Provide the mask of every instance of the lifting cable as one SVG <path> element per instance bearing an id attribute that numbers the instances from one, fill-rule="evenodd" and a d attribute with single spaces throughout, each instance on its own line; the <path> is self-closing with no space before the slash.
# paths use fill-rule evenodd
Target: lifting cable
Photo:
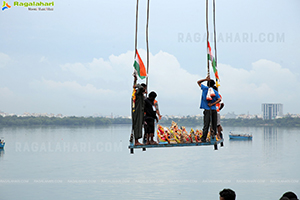
<path id="1" fill-rule="evenodd" d="M 137 0 L 136 7 L 136 20 L 135 35 L 135 49 L 134 60 L 136 56 L 137 44 L 137 39 L 138 25 L 138 10 L 139 0 Z"/>
<path id="2" fill-rule="evenodd" d="M 217 55 L 216 38 L 216 31 L 215 14 L 215 0 L 213 0 L 213 19 L 214 37 L 214 49 L 215 55 L 211 60 L 212 65 L 215 65 L 215 69 L 214 69 L 215 73 L 216 83 L 218 88 L 218 84 L 219 78 L 217 74 Z M 206 0 L 206 25 L 207 43 L 207 48 L 208 52 L 207 61 L 207 75 L 210 76 L 209 57 L 210 59 L 209 52 L 209 35 L 208 18 L 208 6 L 209 8 L 208 1 L 210 0 Z M 214 66 L 212 67 L 214 68 Z"/>
<path id="3" fill-rule="evenodd" d="M 215 16 L 215 0 L 213 0 L 213 17 L 214 31 L 214 46 L 215 54 L 215 58 L 216 68 L 217 66 L 217 55 L 216 40 L 216 31 Z"/>
<path id="4" fill-rule="evenodd" d="M 146 31 L 146 37 L 147 53 L 147 76 L 149 73 L 149 48 L 148 35 L 149 15 L 149 10 L 150 10 L 149 8 L 150 0 L 147 0 L 147 16 Z M 148 85 L 148 75 L 146 78 L 146 82 L 147 88 L 149 88 Z"/>
<path id="5" fill-rule="evenodd" d="M 149 21 L 150 5 L 150 0 L 147 0 L 147 13 L 146 30 L 146 37 L 147 59 L 147 71 L 146 84 L 148 89 L 148 82 L 149 66 L 149 42 L 148 40 L 149 36 L 148 32 L 149 28 Z M 134 58 L 136 57 L 137 45 L 137 41 L 138 25 L 138 14 L 139 0 L 137 0 L 136 5 L 136 19 L 135 36 L 135 51 Z"/>
<path id="6" fill-rule="evenodd" d="M 207 41 L 207 50 L 208 48 L 209 36 L 208 21 L 208 1 L 210 0 L 206 0 L 206 27 Z M 207 76 L 211 77 L 210 76 L 210 69 L 209 64 L 208 51 L 207 54 Z"/>

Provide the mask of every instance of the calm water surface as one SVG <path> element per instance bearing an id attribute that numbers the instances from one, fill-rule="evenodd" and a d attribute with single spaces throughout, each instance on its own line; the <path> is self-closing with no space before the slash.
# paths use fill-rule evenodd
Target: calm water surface
<path id="1" fill-rule="evenodd" d="M 279 199 L 284 192 L 292 190 L 300 197 L 300 133 L 299 129 L 275 128 L 250 128 L 224 127 L 224 133 L 225 141 L 224 146 L 217 151 L 213 150 L 213 146 L 201 147 L 185 147 L 148 149 L 144 152 L 137 148 L 132 156 L 128 149 L 128 142 L 131 125 L 119 126 L 72 128 L 51 127 L 37 128 L 0 128 L 0 138 L 4 137 L 6 144 L 5 149 L 0 152 L 0 199 L 6 200 L 75 199 L 121 199 L 125 200 L 138 199 L 199 199 L 208 200 L 219 199 L 218 193 L 224 188 L 231 188 L 236 191 L 237 200 L 251 200 L 255 199 L 268 200 Z M 253 134 L 253 141 L 230 141 L 228 137 L 229 131 L 237 132 L 245 132 Z"/>

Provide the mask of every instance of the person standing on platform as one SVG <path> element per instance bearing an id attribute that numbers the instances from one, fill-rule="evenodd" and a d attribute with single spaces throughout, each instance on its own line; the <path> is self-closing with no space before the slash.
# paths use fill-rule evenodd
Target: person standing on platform
<path id="1" fill-rule="evenodd" d="M 217 135 L 219 139 L 223 139 L 222 133 L 222 129 L 223 130 L 221 125 L 220 122 L 220 112 L 224 106 L 223 100 L 221 94 L 219 93 L 221 100 L 221 102 L 216 104 L 217 116 Z M 214 86 L 213 89 L 217 91 L 218 92 L 219 92 L 218 89 L 218 87 Z"/>
<path id="2" fill-rule="evenodd" d="M 145 110 L 144 108 L 145 114 L 145 118 L 144 116 L 145 123 L 144 127 L 145 125 L 146 142 L 147 140 L 146 145 L 153 144 L 158 144 L 154 141 L 155 123 L 155 119 L 158 123 L 158 120 L 156 110 L 154 103 L 155 99 L 157 95 L 154 91 L 150 92 L 147 99 L 145 99 Z"/>
<path id="3" fill-rule="evenodd" d="M 157 113 L 159 121 L 162 117 L 162 114 L 161 116 L 158 104 L 158 102 L 155 98 L 154 103 L 154 105 L 156 109 L 156 113 Z"/>
<path id="4" fill-rule="evenodd" d="M 134 145 L 144 145 L 138 141 L 140 140 L 138 139 L 142 138 L 142 130 L 144 119 L 144 95 L 146 92 L 146 88 L 147 88 L 146 84 L 142 83 L 143 84 L 137 84 L 137 77 L 136 73 L 133 74 L 134 78 L 133 90 L 132 99 L 132 121 L 134 141 Z"/>
<path id="5" fill-rule="evenodd" d="M 201 142 L 206 142 L 206 140 L 210 123 L 212 123 L 212 128 L 214 132 L 215 135 L 216 133 L 217 121 L 217 117 L 216 104 L 220 102 L 222 100 L 221 99 L 217 91 L 216 91 L 212 88 L 215 84 L 214 80 L 213 79 L 212 81 L 208 75 L 205 79 L 202 79 L 198 81 L 197 82 L 202 91 L 202 95 L 201 100 L 200 109 L 204 109 L 203 113 L 204 115 L 204 119 L 203 134 L 201 138 Z M 207 81 L 207 86 L 201 83 L 205 82 L 203 81 Z"/>
<path id="6" fill-rule="evenodd" d="M 161 120 L 162 116 L 160 113 L 159 108 L 158 102 L 155 98 L 154 103 L 154 105 L 156 110 L 156 114 L 157 114 L 159 120 Z M 146 144 L 147 142 L 147 138 L 145 134 L 144 133 L 143 143 Z M 144 125 L 144 132 L 148 131 L 147 130 L 147 127 L 148 126 Z"/>

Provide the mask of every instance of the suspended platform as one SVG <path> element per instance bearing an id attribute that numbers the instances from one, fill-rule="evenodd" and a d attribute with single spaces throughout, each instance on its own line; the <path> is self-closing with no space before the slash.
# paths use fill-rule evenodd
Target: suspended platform
<path id="1" fill-rule="evenodd" d="M 218 150 L 218 145 L 219 143 L 222 148 L 223 144 L 223 139 L 216 141 L 216 139 L 211 139 L 211 141 L 210 142 L 194 143 L 166 143 L 161 143 L 154 145 L 134 145 L 133 143 L 129 143 L 131 144 L 127 147 L 130 149 L 130 153 L 133 154 L 134 154 L 134 149 L 141 149 L 144 151 L 146 151 L 147 148 L 162 148 L 175 147 L 179 147 L 196 146 L 203 146 L 214 145 L 214 150 Z"/>

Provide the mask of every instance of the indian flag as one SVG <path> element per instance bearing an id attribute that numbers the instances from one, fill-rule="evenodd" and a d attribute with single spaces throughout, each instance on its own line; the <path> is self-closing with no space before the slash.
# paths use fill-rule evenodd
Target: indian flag
<path id="1" fill-rule="evenodd" d="M 208 44 L 208 58 L 212 63 L 213 70 L 215 74 L 216 79 L 219 80 L 218 71 L 217 72 L 216 62 L 213 56 L 211 49 L 210 43 L 208 42 L 207 46 Z"/>
<path id="2" fill-rule="evenodd" d="M 147 77 L 147 73 L 145 67 L 145 66 L 137 50 L 136 51 L 136 55 L 135 60 L 133 65 L 138 74 L 138 75 L 141 79 L 145 79 L 143 78 Z"/>

